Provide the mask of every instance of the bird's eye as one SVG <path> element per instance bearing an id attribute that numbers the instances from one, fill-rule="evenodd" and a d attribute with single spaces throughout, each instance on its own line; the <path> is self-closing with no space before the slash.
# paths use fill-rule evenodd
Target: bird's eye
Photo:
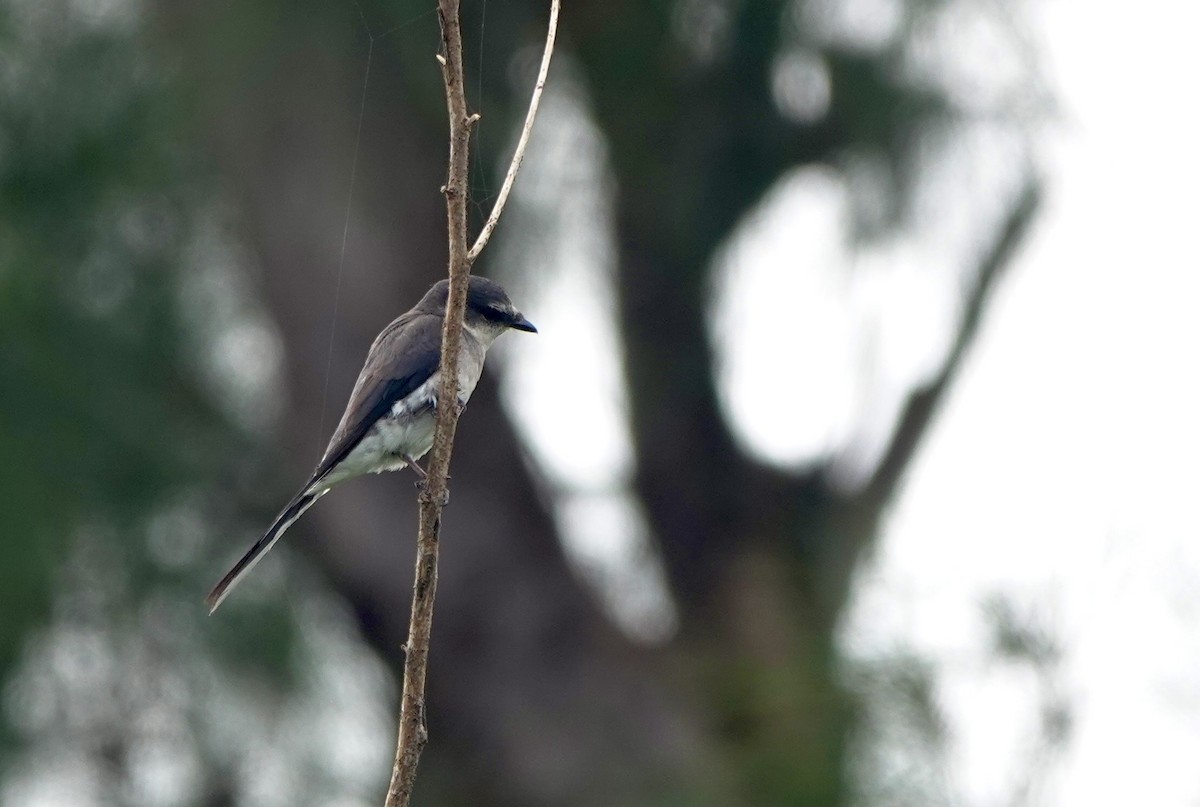
<path id="1" fill-rule="evenodd" d="M 481 312 L 484 318 L 493 322 L 505 322 L 509 317 L 508 311 L 492 306 L 485 306 Z"/>

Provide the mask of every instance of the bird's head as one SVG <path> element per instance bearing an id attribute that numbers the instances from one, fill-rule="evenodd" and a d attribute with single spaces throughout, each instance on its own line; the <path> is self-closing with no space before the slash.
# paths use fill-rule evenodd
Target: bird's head
<path id="1" fill-rule="evenodd" d="M 506 330 L 513 329 L 534 333 L 538 330 L 516 309 L 501 285 L 484 277 L 471 275 L 469 279 L 464 325 L 470 331 L 488 344 Z M 419 308 L 443 315 L 446 309 L 449 287 L 449 280 L 442 280 L 433 286 L 420 303 Z"/>

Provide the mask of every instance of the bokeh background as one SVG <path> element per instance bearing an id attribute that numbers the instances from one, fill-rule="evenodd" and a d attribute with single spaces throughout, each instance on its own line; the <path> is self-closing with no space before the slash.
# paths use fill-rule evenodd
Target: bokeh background
<path id="1" fill-rule="evenodd" d="M 532 149 L 499 237 L 476 270 L 501 280 L 542 333 L 503 339 L 459 429 L 443 543 L 429 686 L 431 739 L 417 780 L 419 803 L 521 805 L 1191 805 L 1200 800 L 1200 668 L 1197 521 L 1197 204 L 1195 12 L 1163 0 L 1127 7 L 1070 0 L 570 0 Z M 414 548 L 415 494 L 403 474 L 356 481 L 323 500 L 212 619 L 201 596 L 264 526 L 321 454 L 373 335 L 444 272 L 444 114 L 433 1 L 2 0 L 0 11 L 0 801 L 6 805 L 361 805 L 379 802 L 390 768 Z M 476 220 L 490 209 L 531 87 L 547 16 L 542 3 L 464 0 L 470 104 L 483 113 L 471 183 Z"/>

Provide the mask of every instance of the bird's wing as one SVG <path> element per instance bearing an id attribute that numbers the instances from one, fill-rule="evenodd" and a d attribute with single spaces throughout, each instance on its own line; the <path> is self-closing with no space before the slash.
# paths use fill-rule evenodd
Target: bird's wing
<path id="1" fill-rule="evenodd" d="M 409 395 L 430 379 L 438 369 L 440 358 L 442 317 L 429 314 L 406 314 L 382 332 L 371 348 L 363 369 L 356 383 L 345 413 L 322 459 L 309 482 L 309 486 L 323 478 L 355 448 L 379 418 L 385 415 L 397 401 Z"/>

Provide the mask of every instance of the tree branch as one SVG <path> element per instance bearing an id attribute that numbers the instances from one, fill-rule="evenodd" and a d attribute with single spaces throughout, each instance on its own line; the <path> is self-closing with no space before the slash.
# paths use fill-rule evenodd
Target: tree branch
<path id="1" fill-rule="evenodd" d="M 552 0 L 546 41 L 536 82 L 529 108 L 517 146 L 498 197 L 489 217 L 468 255 L 468 260 L 473 262 L 486 246 L 502 212 L 522 163 L 532 128 L 539 106 L 554 48 L 559 14 L 560 0 Z"/>
<path id="2" fill-rule="evenodd" d="M 442 334 L 439 393 L 434 437 L 427 473 L 419 499 L 419 533 L 397 747 L 385 807 L 409 807 L 418 763 L 428 737 L 425 715 L 425 687 L 437 573 L 441 512 L 448 499 L 448 472 L 459 415 L 458 396 L 458 367 L 470 267 L 490 238 L 519 169 L 543 89 L 557 26 L 559 0 L 552 0 L 550 28 L 535 91 L 515 155 L 498 202 L 474 247 L 467 251 L 467 187 L 470 131 L 480 116 L 467 111 L 458 0 L 439 0 L 438 11 L 442 35 L 442 51 L 437 57 L 442 70 L 449 118 L 450 140 L 447 181 L 443 191 L 446 197 L 449 250 L 449 292 Z"/>
<path id="3" fill-rule="evenodd" d="M 1031 178 L 1022 190 L 999 231 L 995 242 L 982 255 L 974 286 L 969 294 L 958 333 L 941 371 L 927 386 L 913 393 L 898 420 L 892 442 L 864 491 L 866 496 L 880 502 L 889 498 L 931 422 L 933 414 L 960 368 L 965 354 L 974 341 L 990 291 L 1007 265 L 1035 217 L 1041 198 L 1041 187 L 1037 178 Z"/>
<path id="4" fill-rule="evenodd" d="M 419 529 L 412 605 L 406 656 L 398 741 L 391 779 L 385 803 L 386 807 L 406 807 L 410 802 L 419 757 L 427 741 L 424 696 L 434 599 L 437 585 L 437 559 L 441 510 L 448 498 L 447 476 L 458 417 L 458 361 L 470 268 L 466 243 L 466 188 L 470 129 L 477 117 L 467 115 L 458 0 L 439 0 L 438 10 L 443 42 L 438 60 L 442 70 L 449 117 L 450 141 L 447 182 L 443 190 L 446 197 L 449 247 L 449 296 L 443 325 L 439 396 L 434 438 L 427 475 L 419 500 Z"/>

